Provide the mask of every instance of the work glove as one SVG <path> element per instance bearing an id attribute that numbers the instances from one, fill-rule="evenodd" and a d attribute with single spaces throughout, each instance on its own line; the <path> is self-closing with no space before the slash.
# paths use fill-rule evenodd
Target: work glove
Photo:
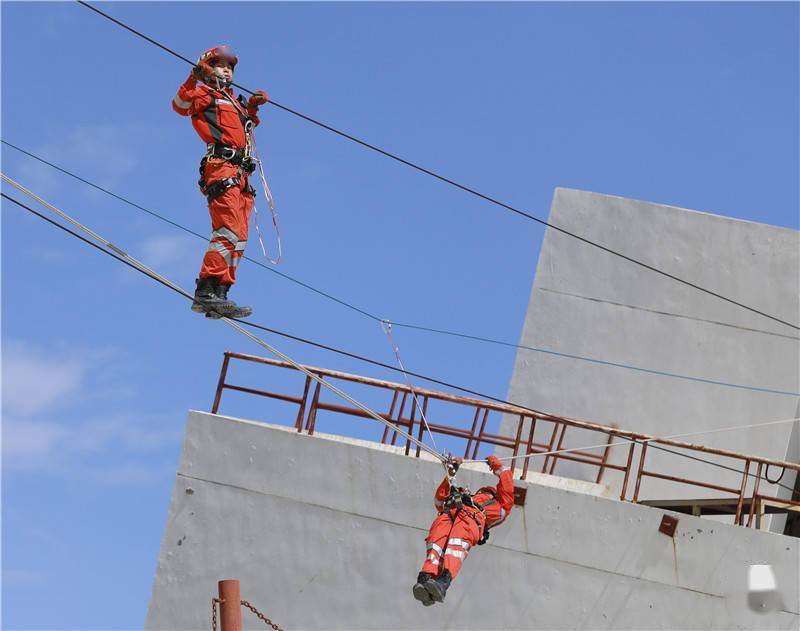
<path id="1" fill-rule="evenodd" d="M 251 95 L 248 101 L 248 108 L 256 109 L 260 106 L 268 102 L 268 96 L 263 90 L 259 90 L 258 92 L 253 95 Z"/>
<path id="2" fill-rule="evenodd" d="M 495 473 L 504 466 L 497 456 L 492 455 L 486 459 L 489 466 L 492 472 Z"/>
<path id="3" fill-rule="evenodd" d="M 216 76 L 212 66 L 206 62 L 201 62 L 195 66 L 192 71 L 192 76 L 197 80 L 206 82 L 210 78 Z"/>
<path id="4" fill-rule="evenodd" d="M 450 477 L 455 476 L 459 468 L 463 461 L 462 458 L 456 457 L 457 458 L 452 458 L 448 460 L 447 465 L 448 473 Z"/>

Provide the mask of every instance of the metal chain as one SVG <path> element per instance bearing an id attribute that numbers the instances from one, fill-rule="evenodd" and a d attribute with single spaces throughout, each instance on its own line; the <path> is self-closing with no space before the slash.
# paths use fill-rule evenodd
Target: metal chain
<path id="1" fill-rule="evenodd" d="M 211 598 L 212 608 L 212 631 L 217 631 L 217 603 L 223 602 L 218 598 Z"/>
<path id="2" fill-rule="evenodd" d="M 267 625 L 272 627 L 273 631 L 284 631 L 279 626 L 274 623 L 268 618 L 253 606 L 252 604 L 245 600 L 241 600 L 241 605 L 246 607 Z"/>

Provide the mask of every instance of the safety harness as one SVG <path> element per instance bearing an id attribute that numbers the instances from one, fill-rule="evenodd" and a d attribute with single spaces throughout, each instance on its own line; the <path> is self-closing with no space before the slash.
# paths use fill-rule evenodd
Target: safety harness
<path id="1" fill-rule="evenodd" d="M 249 176 L 257 169 L 257 160 L 251 156 L 251 140 L 254 123 L 248 114 L 244 98 L 241 94 L 235 100 L 225 95 L 228 100 L 232 103 L 244 127 L 247 140 L 246 147 L 242 148 L 237 148 L 220 143 L 208 143 L 207 151 L 200 164 L 200 179 L 198 183 L 209 203 L 221 196 L 229 188 L 242 186 L 242 175 Z M 224 160 L 238 167 L 238 174 L 208 185 L 205 180 L 205 168 L 209 158 L 216 158 Z M 248 181 L 244 192 L 256 196 L 255 188 Z M 213 99 L 210 107 L 216 107 Z"/>
<path id="2" fill-rule="evenodd" d="M 446 512 L 454 522 L 464 505 L 477 509 L 484 517 L 483 522 L 480 521 L 476 515 L 472 512 L 471 516 L 478 526 L 482 533 L 477 545 L 484 545 L 488 540 L 490 527 L 486 521 L 486 515 L 485 508 L 498 502 L 495 500 L 496 491 L 490 487 L 486 487 L 479 490 L 479 493 L 486 493 L 492 496 L 490 500 L 483 502 L 477 502 L 469 491 L 463 487 L 458 487 L 451 483 L 449 495 L 445 500 L 443 504 L 443 512 Z"/>

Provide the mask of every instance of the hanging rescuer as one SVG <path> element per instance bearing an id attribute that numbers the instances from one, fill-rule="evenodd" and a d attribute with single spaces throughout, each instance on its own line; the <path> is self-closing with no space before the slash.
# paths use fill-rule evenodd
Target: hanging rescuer
<path id="1" fill-rule="evenodd" d="M 228 291 L 235 282 L 237 266 L 244 253 L 255 192 L 248 179 L 256 168 L 258 162 L 251 154 L 253 129 L 260 123 L 257 113 L 259 106 L 267 102 L 268 96 L 261 90 L 246 101 L 242 95 L 236 97 L 231 86 L 234 70 L 238 60 L 228 46 L 217 46 L 204 52 L 172 101 L 172 107 L 179 115 L 191 117 L 193 127 L 208 147 L 200 165 L 200 190 L 207 198 L 212 224 L 210 243 L 204 255 L 191 310 L 212 317 L 246 317 L 252 314 L 252 308 L 238 305 L 228 297 Z"/>
<path id="2" fill-rule="evenodd" d="M 448 462 L 448 473 L 435 492 L 435 503 L 439 516 L 433 521 L 426 539 L 427 556 L 412 591 L 415 598 L 426 606 L 443 601 L 448 588 L 457 575 L 472 546 L 484 544 L 488 540 L 489 530 L 503 523 L 512 509 L 514 502 L 513 472 L 495 456 L 486 459 L 490 469 L 498 476 L 499 480 L 497 487 L 483 487 L 473 494 L 466 488 L 455 486 L 452 482 L 462 459 L 453 459 Z"/>

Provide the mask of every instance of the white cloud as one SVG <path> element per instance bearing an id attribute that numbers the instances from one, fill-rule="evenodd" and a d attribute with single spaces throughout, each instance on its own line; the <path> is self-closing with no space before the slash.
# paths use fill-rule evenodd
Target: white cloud
<path id="1" fill-rule="evenodd" d="M 97 397 L 116 392 L 125 375 L 115 372 L 118 354 L 107 351 L 79 349 L 48 351 L 18 342 L 9 342 L 3 348 L 3 400 L 2 451 L 4 467 L 7 471 L 77 477 L 103 483 L 145 483 L 161 479 L 171 468 L 164 465 L 152 466 L 153 456 L 163 457 L 166 449 L 171 456 L 180 443 L 181 431 L 174 421 L 179 416 L 126 413 L 111 414 L 100 417 L 92 415 L 74 420 L 77 404 L 88 410 L 100 409 L 104 406 L 88 405 Z"/>
<path id="2" fill-rule="evenodd" d="M 90 477 L 100 481 L 137 482 L 149 481 L 163 474 L 144 462 L 143 458 L 158 454 L 167 448 L 171 450 L 180 444 L 181 432 L 161 416 L 123 417 L 96 419 L 75 423 L 60 423 L 51 421 L 4 419 L 2 448 L 4 465 L 9 471 L 33 472 Z"/>
<path id="3" fill-rule="evenodd" d="M 113 188 L 125 178 L 132 174 L 138 165 L 151 132 L 139 125 L 86 124 L 77 126 L 57 139 L 35 147 L 30 151 L 58 165 L 85 176 L 107 188 Z M 40 194 L 49 195 L 55 191 L 59 182 L 69 177 L 57 173 L 50 167 L 26 157 L 20 167 L 22 184 Z M 84 189 L 92 196 L 103 195 L 98 190 Z"/>
<path id="4" fill-rule="evenodd" d="M 143 240 L 139 245 L 138 250 L 140 259 L 150 266 L 156 268 L 175 263 L 182 263 L 189 262 L 194 266 L 198 266 L 206 246 L 198 239 L 189 235 L 156 235 Z"/>
<path id="5" fill-rule="evenodd" d="M 86 359 L 75 355 L 48 353 L 18 343 L 6 343 L 3 349 L 2 365 L 3 389 L 3 409 L 12 415 L 27 417 L 44 411 L 73 395 L 81 388 L 87 368 Z"/>

